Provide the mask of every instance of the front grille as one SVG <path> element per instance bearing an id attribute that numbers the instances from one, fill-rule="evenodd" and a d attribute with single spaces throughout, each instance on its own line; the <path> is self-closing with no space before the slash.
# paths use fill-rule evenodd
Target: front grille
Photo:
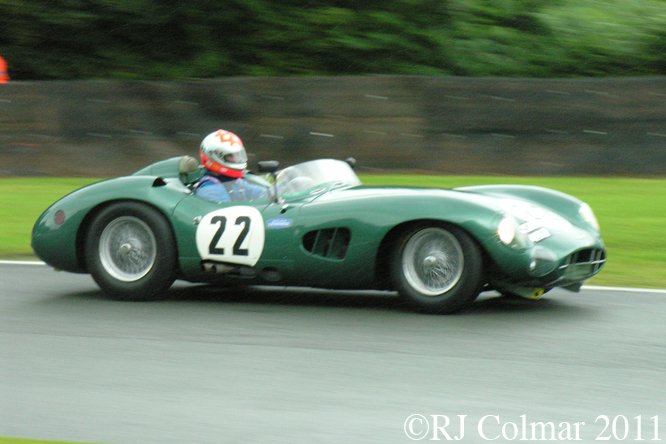
<path id="1" fill-rule="evenodd" d="M 584 249 L 573 253 L 567 257 L 563 264 L 560 268 L 568 278 L 577 279 L 581 279 L 588 278 L 598 273 L 605 263 L 606 259 L 606 252 L 602 249 Z"/>

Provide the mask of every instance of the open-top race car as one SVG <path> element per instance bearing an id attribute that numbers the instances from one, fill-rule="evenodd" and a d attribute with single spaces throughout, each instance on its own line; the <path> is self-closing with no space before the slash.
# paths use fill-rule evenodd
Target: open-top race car
<path id="1" fill-rule="evenodd" d="M 247 174 L 244 178 L 267 189 L 266 198 L 218 204 L 194 195 L 192 185 L 204 174 L 194 158 L 186 156 L 157 162 L 131 175 L 100 182 L 75 191 L 55 203 L 42 214 L 33 228 L 32 247 L 39 257 L 54 268 L 77 273 L 90 273 L 103 290 L 114 297 L 126 300 L 149 300 L 162 297 L 175 279 L 223 285 L 270 285 L 349 289 L 395 290 L 416 310 L 440 313 L 455 312 L 471 304 L 481 291 L 495 290 L 503 294 L 535 298 L 557 286 L 574 291 L 601 269 L 607 256 L 595 216 L 588 205 L 569 195 L 541 187 L 510 185 L 476 186 L 451 189 L 364 187 L 352 169 L 354 161 L 314 160 L 278 170 L 277 162 L 259 162 L 259 175 Z"/>

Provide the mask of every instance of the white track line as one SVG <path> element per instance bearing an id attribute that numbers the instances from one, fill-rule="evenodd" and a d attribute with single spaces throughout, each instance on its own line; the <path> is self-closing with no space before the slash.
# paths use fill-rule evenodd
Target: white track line
<path id="1" fill-rule="evenodd" d="M 20 261 L 4 260 L 0 260 L 0 265 L 47 265 L 43 262 L 39 261 Z"/>
<path id="2" fill-rule="evenodd" d="M 659 289 L 637 288 L 610 287 L 600 286 L 583 286 L 582 288 L 583 290 L 602 291 L 611 291 L 626 292 L 647 293 L 662 294 L 666 294 L 666 289 Z"/>
<path id="3" fill-rule="evenodd" d="M 666 294 L 666 289 L 658 289 L 636 288 L 611 287 L 599 286 L 586 286 L 588 285 L 582 287 L 582 290 L 603 291 L 631 292 L 643 293 Z M 0 260 L 0 265 L 47 265 L 41 261 L 20 261 L 4 260 Z"/>

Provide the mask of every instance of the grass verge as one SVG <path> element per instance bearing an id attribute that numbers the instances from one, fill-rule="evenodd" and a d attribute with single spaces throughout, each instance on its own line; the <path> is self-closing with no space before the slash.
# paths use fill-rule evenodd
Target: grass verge
<path id="1" fill-rule="evenodd" d="M 666 192 L 666 179 L 614 178 L 509 177 L 465 176 L 389 175 L 363 175 L 361 179 L 365 185 L 392 185 L 449 188 L 458 186 L 499 183 L 509 183 L 544 186 L 573 195 L 590 204 L 594 210 L 601 226 L 603 236 L 608 248 L 608 261 L 601 273 L 590 281 L 591 285 L 625 286 L 649 288 L 666 288 L 666 275 L 663 271 L 666 260 L 666 237 L 663 232 L 666 225 L 666 207 L 663 203 Z M 100 179 L 42 178 L 0 178 L 0 216 L 3 222 L 0 226 L 0 257 L 6 258 L 31 257 L 30 236 L 32 226 L 42 211 L 59 198 L 75 189 Z"/>
<path id="2" fill-rule="evenodd" d="M 92 443 L 79 443 L 60 441 L 52 441 L 33 439 L 16 438 L 4 437 L 0 437 L 0 444 L 94 444 Z"/>
<path id="3" fill-rule="evenodd" d="M 39 216 L 45 209 L 60 198 L 74 190 L 86 185 L 100 180 L 101 179 L 65 178 L 2 178 L 0 182 L 0 217 L 2 221 L 0 225 L 0 257 L 4 258 L 25 257 L 33 254 L 30 244 L 30 239 L 32 227 Z"/>

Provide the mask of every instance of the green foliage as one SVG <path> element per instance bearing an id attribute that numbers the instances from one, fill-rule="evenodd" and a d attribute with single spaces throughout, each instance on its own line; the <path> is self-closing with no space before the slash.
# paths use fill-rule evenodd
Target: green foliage
<path id="1" fill-rule="evenodd" d="M 12 79 L 81 79 L 85 78 L 162 79 L 240 75 L 336 75 L 365 73 L 533 77 L 666 74 L 666 4 L 661 0 L 471 0 L 368 0 L 361 3 L 347 0 L 225 0 L 221 2 L 157 0 L 0 0 L 0 54 L 8 61 Z"/>

